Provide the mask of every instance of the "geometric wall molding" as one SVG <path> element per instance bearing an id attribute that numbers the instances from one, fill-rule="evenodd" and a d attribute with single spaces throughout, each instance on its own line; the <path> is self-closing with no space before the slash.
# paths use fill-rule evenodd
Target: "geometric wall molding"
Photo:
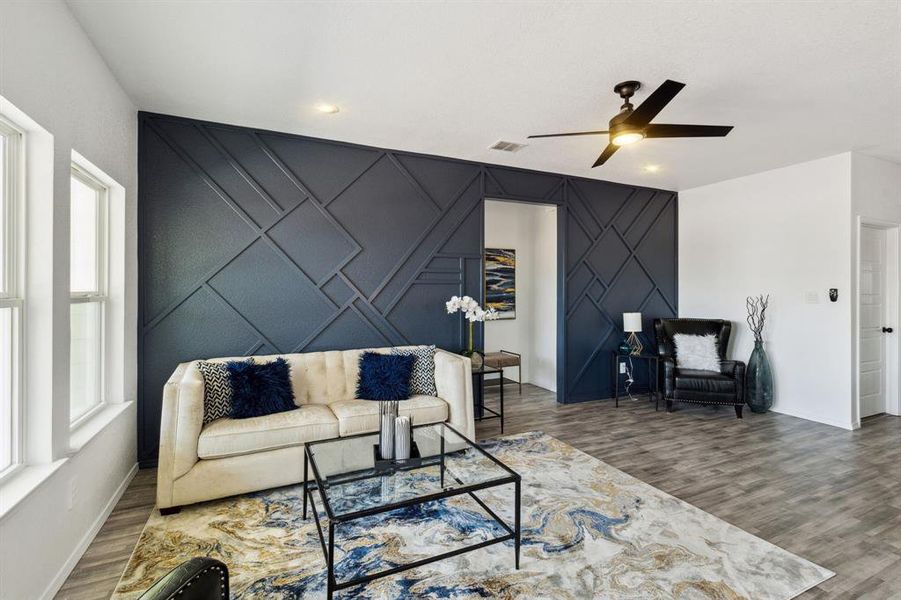
<path id="1" fill-rule="evenodd" d="M 609 353 L 620 342 L 620 312 L 641 310 L 647 333 L 652 318 L 676 315 L 676 193 L 304 137 L 141 112 L 139 116 L 139 456 L 143 467 L 156 463 L 163 384 L 179 362 L 203 357 L 265 354 L 430 342 L 454 351 L 462 348 L 465 328 L 459 315 L 444 315 L 443 302 L 452 294 L 482 297 L 481 270 L 484 197 L 558 204 L 561 273 L 558 325 L 558 387 L 562 401 L 573 402 L 609 397 L 612 387 Z"/>

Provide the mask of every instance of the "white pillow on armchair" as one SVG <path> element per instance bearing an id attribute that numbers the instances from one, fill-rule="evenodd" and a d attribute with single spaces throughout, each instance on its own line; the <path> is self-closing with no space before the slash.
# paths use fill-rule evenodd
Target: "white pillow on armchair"
<path id="1" fill-rule="evenodd" d="M 673 338 L 676 348 L 676 364 L 678 368 L 700 370 L 720 373 L 720 360 L 717 348 L 717 338 L 715 334 L 702 335 L 674 334 Z"/>

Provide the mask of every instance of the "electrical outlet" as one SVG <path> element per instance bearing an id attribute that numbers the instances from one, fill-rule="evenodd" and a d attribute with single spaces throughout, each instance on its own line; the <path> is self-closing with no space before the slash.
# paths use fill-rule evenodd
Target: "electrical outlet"
<path id="1" fill-rule="evenodd" d="M 626 372 L 626 364 L 624 363 L 619 363 L 619 373 L 621 374 L 625 374 Z"/>

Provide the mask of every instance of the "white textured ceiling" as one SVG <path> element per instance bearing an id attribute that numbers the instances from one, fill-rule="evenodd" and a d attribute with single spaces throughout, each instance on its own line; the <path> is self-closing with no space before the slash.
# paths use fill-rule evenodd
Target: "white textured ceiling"
<path id="1" fill-rule="evenodd" d="M 393 148 L 679 190 L 851 150 L 901 162 L 901 2 L 895 0 L 864 2 L 612 2 L 565 4 L 558 2 L 341 3 L 69 0 L 74 13 L 139 109 Z M 496 140 L 522 142 L 531 133 L 603 129 L 621 104 L 611 89 L 620 80 L 637 79 L 643 83 L 635 104 L 668 77 L 688 84 L 655 122 L 735 125 L 726 139 L 648 140 L 620 150 L 604 167 L 589 168 L 608 140 L 602 136 L 534 141 L 515 155 L 486 150 Z M 339 104 L 341 113 L 323 116 L 312 108 L 321 101 Z M 645 164 L 661 165 L 656 175 L 642 171 Z"/>

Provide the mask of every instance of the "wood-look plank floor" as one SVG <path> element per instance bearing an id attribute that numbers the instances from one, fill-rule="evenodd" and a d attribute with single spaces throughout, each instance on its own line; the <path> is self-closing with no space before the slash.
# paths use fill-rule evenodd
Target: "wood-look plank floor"
<path id="1" fill-rule="evenodd" d="M 526 384 L 520 397 L 514 386 L 507 386 L 505 434 L 542 430 L 638 478 L 777 545 L 837 572 L 837 576 L 803 595 L 803 599 L 835 598 L 840 599 L 901 597 L 901 417 L 881 416 L 868 419 L 860 430 L 853 432 L 773 413 L 736 419 L 731 408 L 683 407 L 673 413 L 658 412 L 645 400 L 621 401 L 619 410 L 609 400 L 563 406 L 555 403 L 552 393 Z M 144 470 L 139 473 L 56 597 L 74 600 L 95 600 L 110 596 L 154 504 L 155 470 Z M 497 419 L 477 424 L 478 438 L 494 437 L 500 433 Z M 489 388 L 489 404 L 498 394 Z"/>

